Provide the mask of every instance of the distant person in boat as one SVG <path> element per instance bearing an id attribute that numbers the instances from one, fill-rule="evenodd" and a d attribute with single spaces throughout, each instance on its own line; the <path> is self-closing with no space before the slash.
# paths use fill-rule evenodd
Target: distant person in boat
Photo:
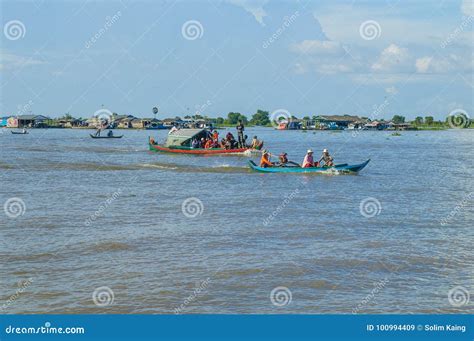
<path id="1" fill-rule="evenodd" d="M 24 127 L 22 131 L 25 135 L 27 132 L 26 127 L 25 129 Z"/>
<path id="2" fill-rule="evenodd" d="M 333 160 L 333 158 L 329 153 L 327 149 L 325 149 L 324 148 L 323 153 L 319 161 L 319 163 L 322 161 L 324 161 L 324 165 L 330 167 L 331 167 L 334 165 Z"/>
<path id="3" fill-rule="evenodd" d="M 113 137 L 113 131 L 111 130 L 109 130 L 107 134 L 108 137 Z"/>
<path id="4" fill-rule="evenodd" d="M 302 164 L 302 168 L 307 168 L 314 167 L 318 166 L 314 163 L 313 156 L 313 152 L 310 148 L 308 151 L 307 149 L 307 153 L 305 156 Z"/>
<path id="5" fill-rule="evenodd" d="M 258 140 L 257 136 L 254 136 L 252 140 L 250 148 L 251 147 L 253 149 L 259 150 L 261 149 L 263 145 L 263 141 Z"/>
<path id="6" fill-rule="evenodd" d="M 219 139 L 219 132 L 218 134 L 217 130 L 214 129 L 212 135 L 213 140 L 218 141 Z"/>
<path id="7" fill-rule="evenodd" d="M 194 148 L 199 148 L 199 141 L 197 139 L 193 139 L 191 143 L 191 147 Z"/>
<path id="8" fill-rule="evenodd" d="M 95 134 L 95 136 L 100 136 L 101 130 L 100 126 L 96 131 Z"/>
<path id="9" fill-rule="evenodd" d="M 227 149 L 231 149 L 235 148 L 235 147 L 237 143 L 235 140 L 235 139 L 232 133 L 230 132 L 228 132 L 226 136 L 226 139 L 228 143 L 230 146 L 231 147 Z"/>
<path id="10" fill-rule="evenodd" d="M 207 140 L 205 144 L 204 148 L 208 149 L 212 147 L 212 139 L 207 139 Z"/>
<path id="11" fill-rule="evenodd" d="M 206 141 L 205 138 L 201 138 L 200 141 L 198 149 L 199 148 L 204 148 L 205 146 Z"/>
<path id="12" fill-rule="evenodd" d="M 242 120 L 239 119 L 238 121 L 238 125 L 236 127 L 238 138 L 238 144 L 239 148 L 244 148 L 245 146 L 244 130 L 245 130 Z"/>
<path id="13" fill-rule="evenodd" d="M 150 137 L 150 138 L 149 142 L 150 140 L 150 144 L 155 145 L 156 143 L 153 137 Z"/>
<path id="14" fill-rule="evenodd" d="M 267 150 L 263 150 L 260 162 L 260 167 L 264 168 L 271 167 L 274 165 L 270 160 L 270 155 Z"/>

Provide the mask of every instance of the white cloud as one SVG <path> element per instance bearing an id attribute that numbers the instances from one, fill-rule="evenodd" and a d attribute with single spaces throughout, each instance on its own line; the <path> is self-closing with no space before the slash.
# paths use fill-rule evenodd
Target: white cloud
<path id="1" fill-rule="evenodd" d="M 436 58 L 432 56 L 427 56 L 417 59 L 415 63 L 416 69 L 418 73 L 448 73 L 455 70 L 456 66 L 455 63 L 461 61 L 458 56 L 452 55 L 447 59 Z M 459 68 L 457 71 L 461 71 Z"/>
<path id="2" fill-rule="evenodd" d="M 263 26 L 265 26 L 264 20 L 263 20 L 266 15 L 267 17 L 267 14 L 263 7 L 267 2 L 267 0 L 228 0 L 228 2 L 234 5 L 241 7 L 246 11 L 252 14 L 258 23 L 259 23 Z"/>
<path id="3" fill-rule="evenodd" d="M 429 67 L 432 60 L 432 57 L 424 57 L 416 60 L 416 66 L 417 72 L 422 73 L 427 73 Z"/>
<path id="4" fill-rule="evenodd" d="M 33 57 L 28 58 L 9 53 L 3 52 L 5 51 L 0 51 L 0 70 L 17 69 L 30 66 L 44 64 L 44 62 L 33 58 Z"/>
<path id="5" fill-rule="evenodd" d="M 290 49 L 294 52 L 302 54 L 313 54 L 317 55 L 326 54 L 330 54 L 334 55 L 343 54 L 346 52 L 343 46 L 338 42 L 331 41 L 327 40 L 328 41 L 312 40 L 303 40 L 305 41 L 291 45 Z"/>
<path id="6" fill-rule="evenodd" d="M 388 47 L 383 50 L 376 62 L 372 64 L 371 69 L 375 72 L 395 72 L 397 71 L 406 72 L 409 64 L 410 56 L 407 48 L 400 47 L 394 44 L 390 44 Z"/>
<path id="7" fill-rule="evenodd" d="M 402 5 L 392 6 L 386 1 L 377 2 L 359 2 L 349 5 L 333 4 L 326 6 L 319 6 L 312 15 L 319 21 L 326 36 L 331 40 L 339 41 L 352 46 L 354 44 L 367 47 L 384 46 L 392 42 L 407 46 L 413 44 L 425 46 L 438 45 L 443 38 L 447 36 L 452 28 L 456 23 L 455 19 L 440 12 L 429 13 L 435 16 L 415 15 L 415 13 L 426 13 L 426 4 L 422 2 L 412 2 Z M 381 31 L 380 36 L 373 40 L 364 40 L 361 36 L 359 30 L 361 24 L 369 20 L 374 20 L 380 25 Z"/>
<path id="8" fill-rule="evenodd" d="M 392 86 L 391 87 L 385 88 L 385 92 L 389 94 L 394 95 L 398 94 L 398 89 L 396 87 Z"/>
<path id="9" fill-rule="evenodd" d="M 296 64 L 295 65 L 294 71 L 299 74 L 303 74 L 311 71 L 323 74 L 328 74 L 347 73 L 354 72 L 358 64 L 356 59 L 349 55 L 347 50 L 341 43 L 327 40 L 305 40 L 301 42 L 290 45 L 290 51 L 301 55 L 303 59 Z"/>
<path id="10" fill-rule="evenodd" d="M 461 6 L 461 12 L 467 16 L 474 16 L 474 1 L 472 0 L 463 0 Z"/>

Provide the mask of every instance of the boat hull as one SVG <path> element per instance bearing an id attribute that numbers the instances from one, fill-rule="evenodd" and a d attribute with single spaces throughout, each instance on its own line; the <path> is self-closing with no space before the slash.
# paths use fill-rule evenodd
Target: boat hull
<path id="1" fill-rule="evenodd" d="M 313 167 L 309 168 L 293 167 L 269 167 L 265 168 L 257 166 L 253 161 L 249 161 L 249 165 L 252 170 L 260 172 L 269 173 L 317 173 L 326 172 L 334 170 L 339 172 L 348 173 L 357 173 L 365 167 L 369 163 L 370 159 L 363 163 L 354 165 L 343 164 L 332 167 Z"/>
<path id="2" fill-rule="evenodd" d="M 247 148 L 231 149 L 214 148 L 204 149 L 195 149 L 187 147 L 173 148 L 165 147 L 161 145 L 149 143 L 149 150 L 152 151 L 170 153 L 186 154 L 203 155 L 208 155 L 231 154 L 239 154 L 251 150 Z"/>
<path id="3" fill-rule="evenodd" d="M 11 131 L 12 134 L 28 134 L 28 132 L 19 132 Z"/>

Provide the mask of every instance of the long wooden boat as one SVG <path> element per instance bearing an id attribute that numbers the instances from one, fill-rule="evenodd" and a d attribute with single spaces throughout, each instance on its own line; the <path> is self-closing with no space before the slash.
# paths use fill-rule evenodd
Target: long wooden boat
<path id="1" fill-rule="evenodd" d="M 206 149 L 202 148 L 193 148 L 180 146 L 166 147 L 162 145 L 149 143 L 149 150 L 152 151 L 171 153 L 188 154 L 208 155 L 223 154 L 234 154 L 243 153 L 252 149 L 244 148 L 233 149 L 215 148 L 210 148 Z"/>
<path id="2" fill-rule="evenodd" d="M 12 134 L 28 134 L 28 131 L 25 132 L 21 131 L 20 132 L 16 131 L 11 131 Z"/>
<path id="3" fill-rule="evenodd" d="M 105 139 L 109 138 L 107 139 L 114 138 L 122 138 L 123 136 L 124 135 L 116 136 L 96 136 L 92 134 L 90 134 L 91 138 L 98 139 Z"/>
<path id="4" fill-rule="evenodd" d="M 152 151 L 183 154 L 208 155 L 227 154 L 237 154 L 244 153 L 248 151 L 253 151 L 253 149 L 247 148 L 237 148 L 233 149 L 217 148 L 193 148 L 190 146 L 193 139 L 197 139 L 206 138 L 210 133 L 205 129 L 179 129 L 168 134 L 166 142 L 163 144 L 156 144 L 153 139 L 149 138 L 149 150 Z"/>
<path id="5" fill-rule="evenodd" d="M 249 165 L 252 170 L 260 172 L 271 173 L 310 173 L 327 172 L 333 170 L 344 173 L 357 173 L 365 167 L 369 163 L 370 159 L 360 164 L 351 165 L 347 164 L 339 164 L 332 167 L 319 167 L 303 168 L 300 166 L 274 167 L 269 167 L 265 168 L 257 166 L 253 161 L 249 161 Z"/>

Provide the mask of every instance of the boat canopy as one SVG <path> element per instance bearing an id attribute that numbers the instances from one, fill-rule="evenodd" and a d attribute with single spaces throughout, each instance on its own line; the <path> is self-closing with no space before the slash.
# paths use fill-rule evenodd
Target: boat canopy
<path id="1" fill-rule="evenodd" d="M 199 139 L 207 137 L 209 133 L 206 129 L 179 129 L 169 134 L 166 142 L 165 147 L 181 146 L 185 146 L 187 147 L 191 146 L 191 141 L 194 139 Z"/>

